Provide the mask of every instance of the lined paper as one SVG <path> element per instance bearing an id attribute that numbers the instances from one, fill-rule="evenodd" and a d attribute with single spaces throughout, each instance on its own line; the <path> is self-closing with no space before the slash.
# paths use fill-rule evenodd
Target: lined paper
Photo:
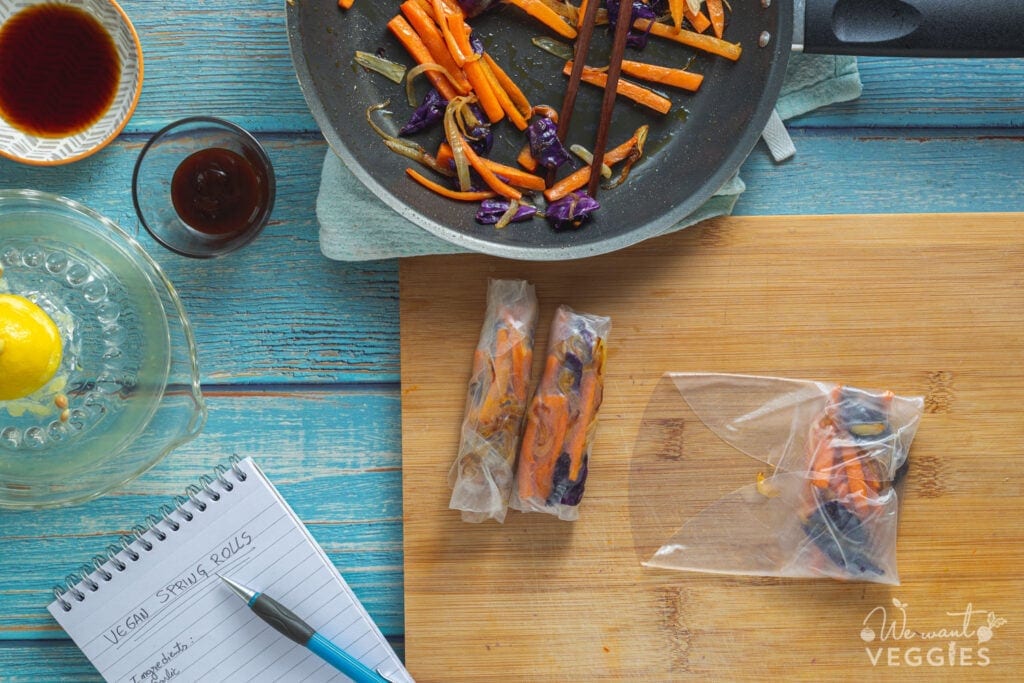
<path id="1" fill-rule="evenodd" d="M 85 595 L 81 602 L 65 594 L 72 608 L 67 612 L 57 600 L 49 605 L 50 612 L 107 680 L 128 683 L 162 683 L 170 680 L 231 682 L 284 681 L 290 683 L 350 680 L 314 654 L 275 631 L 258 617 L 217 577 L 218 573 L 272 597 L 298 615 L 325 637 L 390 680 L 413 683 L 400 660 L 332 563 L 285 501 L 250 458 L 238 463 L 244 482 L 231 469 L 223 476 L 234 486 L 230 491 L 218 480 L 209 486 L 220 495 L 220 501 L 204 490 L 194 496 L 207 505 L 204 512 L 191 500 L 170 516 L 181 526 L 176 532 L 165 519 L 157 527 L 167 538 L 161 541 L 152 529 L 142 536 L 154 546 L 148 552 L 139 541 L 131 546 L 140 557 L 133 561 L 126 550 L 116 555 L 127 567 L 121 572 L 111 560 L 101 566 L 113 576 L 108 582 L 98 570 L 89 576 L 100 587 L 92 592 L 85 580 L 76 587 Z"/>

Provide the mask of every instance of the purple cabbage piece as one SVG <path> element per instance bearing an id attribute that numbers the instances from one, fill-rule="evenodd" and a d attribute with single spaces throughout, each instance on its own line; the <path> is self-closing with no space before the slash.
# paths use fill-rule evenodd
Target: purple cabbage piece
<path id="1" fill-rule="evenodd" d="M 489 156 L 493 143 L 493 134 L 491 130 L 491 126 L 482 108 L 477 104 L 473 102 L 470 106 L 475 117 L 480 122 L 478 126 L 469 131 L 467 140 L 470 145 L 477 154 L 482 157 Z"/>
<path id="2" fill-rule="evenodd" d="M 569 153 L 557 136 L 557 126 L 552 119 L 544 116 L 539 116 L 529 125 L 526 132 L 528 137 L 532 156 L 536 159 L 539 164 L 548 168 L 557 168 L 570 160 Z"/>
<path id="3" fill-rule="evenodd" d="M 399 134 L 403 136 L 411 135 L 434 126 L 442 121 L 448 102 L 432 87 L 426 94 L 422 102 L 413 113 L 407 123 L 400 129 Z"/>
<path id="4" fill-rule="evenodd" d="M 569 454 L 562 452 L 556 461 L 554 471 L 552 475 L 552 490 L 548 498 L 545 502 L 549 505 L 557 504 L 575 506 L 581 502 L 585 489 L 585 484 L 588 470 L 587 466 L 588 456 L 584 454 L 577 480 L 569 479 L 570 459 Z"/>
<path id="5" fill-rule="evenodd" d="M 584 191 L 576 191 L 548 205 L 545 216 L 555 229 L 572 228 L 578 228 L 595 211 L 600 208 L 598 201 L 590 196 Z"/>
<path id="6" fill-rule="evenodd" d="M 648 19 L 654 21 L 665 12 L 664 0 L 654 0 L 647 5 L 640 0 L 632 0 L 632 20 L 641 19 Z M 647 43 L 650 29 L 638 30 L 631 27 L 627 35 L 626 46 L 639 50 L 645 49 Z M 610 26 L 614 27 L 617 22 L 621 6 L 621 0 L 606 0 Z"/>
<path id="7" fill-rule="evenodd" d="M 511 200 L 493 198 L 483 200 L 475 217 L 478 223 L 486 225 L 491 225 L 496 224 L 509 208 Z M 537 213 L 536 207 L 525 205 L 520 205 L 511 221 L 518 222 L 530 219 Z"/>
<path id="8" fill-rule="evenodd" d="M 467 17 L 473 17 L 478 15 L 485 11 L 494 5 L 498 4 L 497 0 L 458 0 L 458 5 L 460 6 Z"/>

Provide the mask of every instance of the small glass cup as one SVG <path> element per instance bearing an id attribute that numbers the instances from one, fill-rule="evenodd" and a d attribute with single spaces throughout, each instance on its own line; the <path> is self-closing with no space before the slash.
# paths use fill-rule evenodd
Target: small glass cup
<path id="1" fill-rule="evenodd" d="M 227 254 L 249 243 L 259 235 L 268 221 L 274 204 L 275 178 L 271 162 L 260 144 L 250 133 L 233 123 L 214 117 L 199 116 L 182 119 L 159 130 L 140 152 L 133 173 L 132 190 L 135 209 L 144 227 L 160 244 L 181 255 L 198 258 L 211 258 Z"/>

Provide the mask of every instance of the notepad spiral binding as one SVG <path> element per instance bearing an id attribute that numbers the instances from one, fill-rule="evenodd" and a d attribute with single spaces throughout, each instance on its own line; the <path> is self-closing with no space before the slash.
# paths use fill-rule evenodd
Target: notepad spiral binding
<path id="1" fill-rule="evenodd" d="M 110 564 L 117 572 L 125 572 L 130 565 L 118 556 L 125 554 L 130 562 L 137 562 L 143 557 L 142 553 L 151 551 L 157 546 L 144 535 L 151 532 L 157 543 L 165 541 L 169 534 L 160 526 L 165 523 L 170 532 L 177 532 L 183 523 L 188 524 L 196 516 L 185 504 L 190 503 L 200 513 L 205 512 L 210 504 L 220 501 L 224 494 L 232 492 L 236 485 L 227 476 L 230 471 L 239 484 L 247 480 L 247 474 L 237 466 L 241 459 L 234 454 L 229 460 L 230 465 L 216 465 L 212 476 L 202 474 L 197 483 L 188 485 L 183 494 L 173 498 L 172 504 L 162 504 L 159 509 L 159 515 L 147 515 L 145 523 L 133 526 L 130 534 L 122 536 L 117 543 L 107 547 L 106 551 L 95 556 L 77 571 L 70 574 L 52 589 L 54 597 L 65 612 L 73 610 L 73 601 L 82 603 L 88 595 L 78 586 L 83 586 L 91 593 L 98 592 L 101 584 L 91 576 L 95 574 L 104 582 L 112 581 L 114 574 L 105 567 Z M 224 491 L 219 491 L 211 486 L 215 481 L 219 482 Z M 204 492 L 209 500 L 205 502 L 198 496 Z M 181 521 L 174 518 L 176 512 Z"/>

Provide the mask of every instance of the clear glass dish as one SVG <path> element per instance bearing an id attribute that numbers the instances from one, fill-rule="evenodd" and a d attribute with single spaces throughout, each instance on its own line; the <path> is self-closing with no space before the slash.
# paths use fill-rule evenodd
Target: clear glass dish
<path id="1" fill-rule="evenodd" d="M 31 190 L 0 190 L 0 292 L 22 295 L 42 307 L 59 327 L 64 347 L 62 365 L 49 383 L 27 398 L 0 402 L 0 508 L 36 508 L 78 503 L 100 495 L 140 475 L 176 447 L 198 435 L 205 423 L 206 409 L 200 388 L 197 356 L 191 328 L 176 292 L 158 265 L 132 237 L 107 218 L 71 200 Z"/>

